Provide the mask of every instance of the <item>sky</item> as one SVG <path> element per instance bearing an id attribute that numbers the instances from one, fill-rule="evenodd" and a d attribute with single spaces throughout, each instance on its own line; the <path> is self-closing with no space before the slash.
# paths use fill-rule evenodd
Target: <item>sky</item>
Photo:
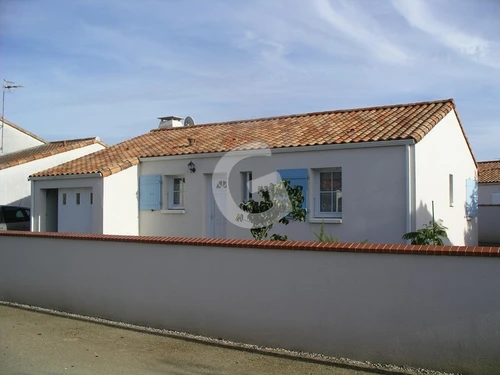
<path id="1" fill-rule="evenodd" d="M 197 123 L 205 123 L 298 113 L 453 98 L 477 160 L 500 160 L 500 0 L 486 0 L 203 0 L 0 0 L 0 77 L 25 87 L 5 93 L 5 118 L 48 140 L 54 140 L 98 136 L 107 143 L 113 144 L 147 132 L 158 126 L 158 117 L 172 115 L 193 117 Z"/>

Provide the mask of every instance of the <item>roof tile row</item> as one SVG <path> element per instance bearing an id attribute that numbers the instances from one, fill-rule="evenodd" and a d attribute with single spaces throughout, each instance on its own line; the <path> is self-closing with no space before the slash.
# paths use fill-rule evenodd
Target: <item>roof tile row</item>
<path id="1" fill-rule="evenodd" d="M 139 158 L 173 155 L 203 154 L 269 147 L 269 149 L 324 145 L 401 140 L 410 140 L 419 141 L 445 116 L 455 108 L 453 99 L 437 101 L 334 111 L 312 113 L 218 123 L 166 129 L 155 129 L 150 132 L 86 156 L 36 174 L 31 177 L 71 175 L 98 173 L 105 177 L 139 163 Z"/>

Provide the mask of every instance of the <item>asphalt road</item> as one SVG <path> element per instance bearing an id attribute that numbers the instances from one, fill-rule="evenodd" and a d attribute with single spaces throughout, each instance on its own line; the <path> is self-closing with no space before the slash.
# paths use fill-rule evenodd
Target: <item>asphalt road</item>
<path id="1" fill-rule="evenodd" d="M 162 335 L 158 335 L 126 329 L 12 307 L 0 305 L 0 375 L 79 374 L 85 375 L 98 374 L 144 375 L 157 374 L 187 375 L 192 374 L 202 375 L 219 374 L 235 375 L 252 374 L 301 374 L 370 375 L 383 373 L 374 369 L 373 371 L 346 365 L 337 365 L 322 361 L 312 361 L 283 356 L 271 355 L 260 352 L 251 352 L 219 345 L 214 345 Z"/>

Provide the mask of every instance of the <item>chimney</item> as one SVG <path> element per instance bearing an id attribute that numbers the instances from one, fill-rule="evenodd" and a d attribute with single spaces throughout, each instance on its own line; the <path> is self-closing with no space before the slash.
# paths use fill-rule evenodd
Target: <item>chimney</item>
<path id="1" fill-rule="evenodd" d="M 183 127 L 183 123 L 179 120 L 181 120 L 181 117 L 173 116 L 167 116 L 165 117 L 159 117 L 160 123 L 158 127 L 158 128 L 162 129 L 169 128 Z"/>

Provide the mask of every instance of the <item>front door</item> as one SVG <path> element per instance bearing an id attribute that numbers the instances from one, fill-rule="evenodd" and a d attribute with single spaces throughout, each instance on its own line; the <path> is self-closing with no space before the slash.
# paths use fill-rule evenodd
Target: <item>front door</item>
<path id="1" fill-rule="evenodd" d="M 208 237 L 213 238 L 226 238 L 226 227 L 227 221 L 224 215 L 226 208 L 226 203 L 228 186 L 227 177 L 226 175 L 207 175 L 207 185 L 208 219 Z"/>

